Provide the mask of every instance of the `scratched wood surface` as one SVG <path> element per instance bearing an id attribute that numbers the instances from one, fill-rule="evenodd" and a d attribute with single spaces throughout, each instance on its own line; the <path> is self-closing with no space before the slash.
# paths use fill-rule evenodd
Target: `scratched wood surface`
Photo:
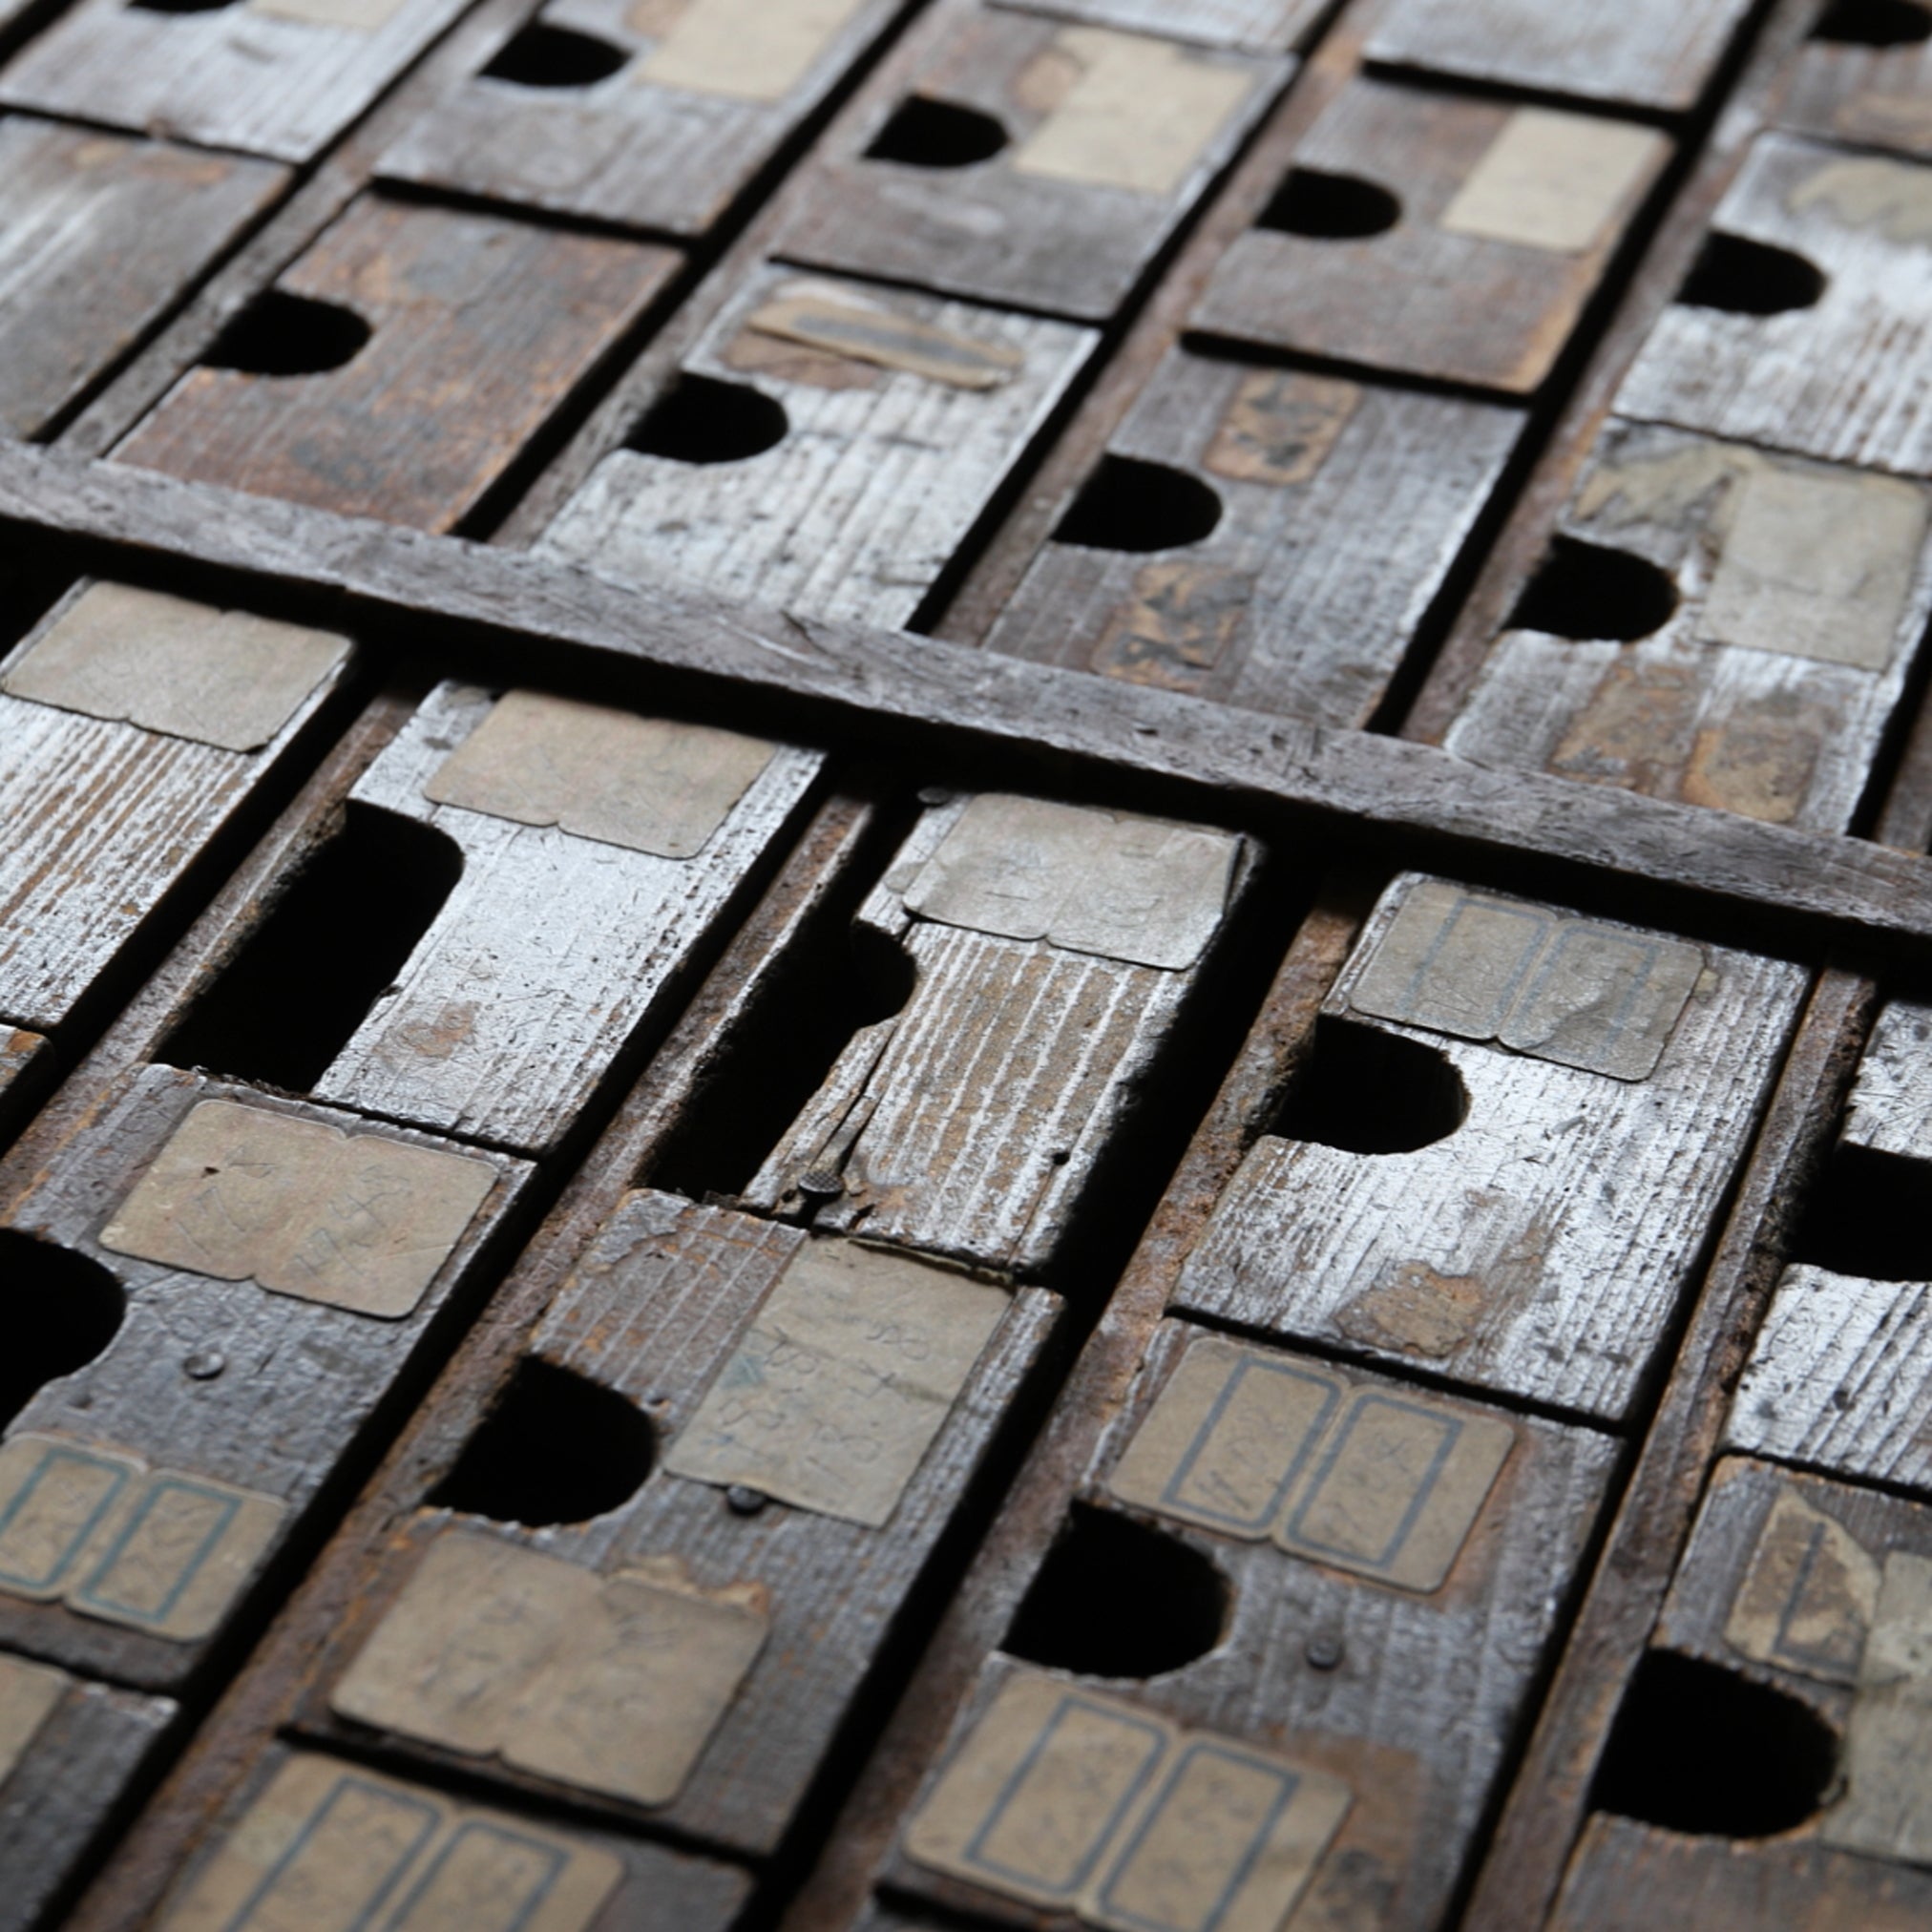
<path id="1" fill-rule="evenodd" d="M 701 443 L 695 460 L 622 447 L 604 456 L 539 541 L 541 554 L 630 584 L 690 581 L 804 616 L 894 625 L 907 621 L 1005 477 L 1025 452 L 1096 343 L 1085 328 L 768 265 L 717 297 L 719 312 L 680 365 L 663 368 L 658 400 L 674 402 L 681 378 L 730 385 L 763 399 L 757 439 L 777 438 L 753 453 Z M 879 317 L 884 326 L 910 320 L 1014 362 L 1009 378 L 986 388 L 964 388 L 919 371 L 794 345 L 755 326 L 776 301 L 794 292 Z"/>
<path id="2" fill-rule="evenodd" d="M 1774 134 L 1760 136 L 1715 214 L 1713 232 L 1798 261 L 1706 258 L 1710 272 L 1661 316 L 1616 396 L 1619 413 L 1816 457 L 1911 474 L 1932 468 L 1932 408 L 1922 349 L 1932 282 L 1932 167 Z M 1760 291 L 1753 276 L 1770 276 Z"/>
<path id="3" fill-rule="evenodd" d="M 20 437 L 41 431 L 108 373 L 189 291 L 200 275 L 276 200 L 290 179 L 286 170 L 266 163 L 13 116 L 0 120 L 0 284 L 8 291 L 0 332 L 0 430 Z"/>
<path id="4" fill-rule="evenodd" d="M 526 443 L 635 322 L 672 272 L 677 259 L 664 250 L 500 218 L 366 196 L 354 202 L 274 284 L 266 299 L 293 298 L 346 312 L 369 331 L 366 345 L 339 366 L 295 375 L 206 366 L 190 370 L 115 451 L 116 461 L 440 532 L 457 524 Z"/>
<path id="5" fill-rule="evenodd" d="M 1913 0 L 1907 0 L 1878 23 L 1898 34 L 1898 39 L 1860 40 L 1856 31 L 1842 35 L 1832 31 L 1831 9 L 1791 67 L 1785 96 L 1776 115 L 1777 125 L 1807 136 L 1922 158 L 1932 158 L 1932 13 Z M 1857 22 L 1856 8 L 1846 25 Z"/>
<path id="6" fill-rule="evenodd" d="M 490 1195 L 411 1313 L 392 1320 L 152 1262 L 104 1248 L 98 1238 L 139 1177 L 198 1102 L 214 1097 L 351 1130 L 362 1124 L 169 1069 L 146 1066 L 91 1092 L 79 1082 L 39 1120 L 0 1169 L 7 1227 L 105 1270 L 125 1307 L 118 1327 L 93 1361 L 46 1382 L 7 1427 L 10 1444 L 29 1431 L 127 1451 L 156 1467 L 242 1487 L 287 1505 L 248 1577 L 240 1578 L 222 1621 L 238 1612 L 284 1549 L 305 1536 L 304 1513 L 355 1453 L 376 1416 L 424 1372 L 424 1354 L 463 1318 L 462 1283 L 528 1179 L 528 1165 L 495 1153 L 467 1152 L 494 1176 Z M 190 1681 L 220 1635 L 179 1640 L 0 1589 L 0 1639 L 23 1652 L 149 1690 L 169 1690 Z M 441 1144 L 388 1128 L 387 1136 L 420 1147 Z"/>
<path id="7" fill-rule="evenodd" d="M 1390 225 L 1362 230 L 1325 212 L 1316 184 L 1313 212 L 1275 217 L 1303 224 L 1299 231 L 1269 224 L 1269 213 L 1227 248 L 1192 314 L 1193 326 L 1216 337 L 1517 394 L 1533 392 L 1549 373 L 1671 148 L 1665 136 L 1630 126 L 1361 77 L 1344 88 L 1294 150 L 1293 169 L 1365 184 L 1394 200 Z M 1561 212 L 1531 212 L 1523 178 L 1537 170 L 1555 178 Z M 1520 142 L 1532 158 L 1489 187 Z"/>
<path id="8" fill-rule="evenodd" d="M 901 9 L 901 0 L 860 0 L 831 8 L 798 7 L 801 28 L 767 35 L 781 44 L 776 55 L 754 35 L 725 33 L 735 0 L 686 9 L 681 16 L 618 0 L 551 0 L 525 22 L 504 21 L 480 48 L 473 71 L 440 93 L 383 152 L 377 164 L 381 176 L 682 236 L 702 234 L 720 220 Z M 609 68 L 596 77 L 560 84 L 544 66 L 546 34 L 585 40 L 591 65 Z M 721 19 L 695 59 L 683 54 L 672 65 L 662 50 L 679 54 L 678 21 L 708 13 Z"/>
<path id="9" fill-rule="evenodd" d="M 1694 107 L 1752 10 L 1749 0 L 1639 0 L 1613 12 L 1588 8 L 1548 8 L 1531 0 L 1393 0 L 1379 11 L 1366 41 L 1368 59 L 1480 84 L 1678 113 Z"/>
<path id="10" fill-rule="evenodd" d="M 1358 728 L 1375 710 L 1505 466 L 1522 423 L 1513 410 L 1208 358 L 1176 346 L 1162 360 L 1087 480 L 1095 507 L 1082 519 L 1078 490 L 1061 501 L 1060 534 L 1041 548 L 985 640 L 992 650 L 1270 712 Z M 1158 527 L 1136 528 L 1127 493 L 1170 488 L 1166 472 L 1178 472 L 1209 494 L 1186 507 L 1212 529 L 1184 543 Z M 1162 477 L 1122 476 L 1118 507 L 1109 496 L 1109 463 L 1158 464 Z"/>
<path id="11" fill-rule="evenodd" d="M 732 908 L 788 830 L 824 763 L 819 753 L 779 746 L 696 857 L 677 859 L 430 799 L 425 791 L 446 761 L 494 712 L 492 693 L 472 686 L 440 685 L 349 794 L 352 802 L 433 827 L 461 851 L 462 874 L 406 965 L 315 1085 L 318 1100 L 533 1153 L 553 1148 L 594 1091 L 680 983 L 693 953 Z"/>
<path id="12" fill-rule="evenodd" d="M 1277 52 L 1292 51 L 1320 22 L 1324 10 L 1319 0 L 996 0 L 996 4 L 1007 5 L 1124 31 L 1150 32 L 1203 45 Z"/>
<path id="13" fill-rule="evenodd" d="M 817 157 L 776 237 L 775 250 L 798 262 L 912 284 L 979 301 L 1011 303 L 1088 321 L 1105 321 L 1131 292 L 1155 255 L 1290 74 L 1287 62 L 992 9 L 941 9 L 894 57 L 887 85 L 868 89 L 868 110 L 844 117 Z M 990 155 L 964 164 L 891 135 L 895 116 L 925 102 L 979 116 Z"/>
<path id="14" fill-rule="evenodd" d="M 459 15 L 464 0 L 238 0 L 189 10 L 133 7 L 120 0 L 84 0 L 31 43 L 0 74 L 0 103 L 41 114 L 63 115 L 297 163 L 311 160 L 342 132 Z"/>
<path id="15" fill-rule="evenodd" d="M 1908 680 L 1932 597 L 1922 486 L 1774 455 L 1663 428 L 1611 422 L 1555 524 L 1545 562 L 1558 610 L 1543 625 L 1525 624 L 1538 599 L 1533 586 L 1442 741 L 1457 755 L 1488 762 L 1523 762 L 1558 775 L 1826 830 L 1850 824 Z M 1593 627 L 1627 628 L 1584 588 L 1563 595 L 1564 572 L 1605 567 L 1637 566 L 1655 599 L 1644 635 L 1621 642 L 1593 634 Z"/>

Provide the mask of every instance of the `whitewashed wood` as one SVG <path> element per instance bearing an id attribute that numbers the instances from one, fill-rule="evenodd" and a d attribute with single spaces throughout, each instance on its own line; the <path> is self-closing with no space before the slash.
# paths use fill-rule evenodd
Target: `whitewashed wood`
<path id="1" fill-rule="evenodd" d="M 654 584 L 669 575 L 812 617 L 897 625 L 906 622 L 1012 467 L 1019 460 L 1097 343 L 1088 329 L 766 266 L 723 296 L 718 314 L 682 363 L 693 373 L 755 388 L 782 404 L 790 429 L 776 448 L 736 463 L 695 465 L 620 449 L 604 457 L 542 537 L 538 551 L 621 582 Z M 872 304 L 1025 355 L 1025 368 L 1011 383 L 983 391 L 936 383 L 914 373 L 831 359 L 836 386 L 733 365 L 746 360 L 746 320 L 779 290 L 808 283 L 847 303 Z"/>
<path id="2" fill-rule="evenodd" d="M 482 73 L 515 30 L 507 27 L 480 49 L 476 71 L 451 86 L 385 150 L 376 166 L 380 175 L 679 235 L 700 235 L 721 217 L 899 10 L 900 0 L 867 0 L 832 33 L 808 73 L 780 98 L 754 98 L 655 83 L 643 65 L 663 35 L 643 31 L 630 0 L 550 0 L 528 23 L 589 35 L 623 52 L 624 63 L 602 79 L 578 88 L 528 87 Z"/>
<path id="3" fill-rule="evenodd" d="M 317 711 L 354 670 L 347 660 L 306 698 L 275 738 L 257 751 L 239 752 L 0 694 L 0 1015 L 43 1031 L 58 1025 L 132 941 L 213 838 L 237 820 L 252 789 L 273 771 Z M 81 584 L 8 660 L 14 662 L 52 626 L 87 586 Z"/>
<path id="4" fill-rule="evenodd" d="M 1186 1264 L 1172 1300 L 1178 1310 L 1396 1362 L 1613 1421 L 1627 1415 L 1679 1303 L 1795 1023 L 1807 975 L 1796 965 L 1715 947 L 1703 948 L 1715 983 L 1690 999 L 1650 1080 L 1625 1082 L 1365 1017 L 1349 1007 L 1349 994 L 1405 887 L 1392 886 L 1323 1010 L 1327 1019 L 1393 1033 L 1430 1046 L 1453 1066 L 1468 1095 L 1468 1117 L 1448 1137 L 1412 1153 L 1363 1155 L 1264 1134 L 1251 1148 Z"/>
<path id="5" fill-rule="evenodd" d="M 1125 31 L 1144 32 L 1205 45 L 1283 52 L 1296 46 L 1326 11 L 1323 0 L 995 0 L 995 4 L 1020 8 Z"/>
<path id="6" fill-rule="evenodd" d="M 0 1171 L 5 1225 L 83 1255 L 104 1267 L 126 1294 L 125 1318 L 107 1349 L 90 1364 L 43 1387 L 8 1428 L 8 1438 L 37 1430 L 134 1451 L 153 1464 L 236 1484 L 289 1504 L 264 1561 L 301 1530 L 305 1514 L 430 1336 L 454 1321 L 463 1280 L 527 1182 L 529 1166 L 501 1154 L 463 1150 L 496 1170 L 496 1186 L 411 1315 L 390 1321 L 168 1268 L 103 1249 L 96 1234 L 187 1113 L 200 1099 L 222 1098 L 346 1127 L 344 1118 L 152 1065 L 127 1074 L 100 1092 L 79 1094 L 45 1113 Z M 48 1605 L 0 1595 L 0 1640 L 26 1652 L 152 1690 L 181 1685 L 218 1640 L 173 1642 Z M 399 1130 L 385 1130 L 418 1144 L 437 1144 Z"/>
<path id="7" fill-rule="evenodd" d="M 0 122 L 0 430 L 22 437 L 42 430 L 109 369 L 184 296 L 200 274 L 276 200 L 290 179 L 286 170 L 262 162 L 12 117 Z"/>
<path id="8" fill-rule="evenodd" d="M 1848 1144 L 1904 1158 L 1932 1162 L 1932 1009 L 1919 1002 L 1891 1000 L 1882 1008 L 1866 1044 L 1849 1101 L 1842 1139 Z"/>
<path id="9" fill-rule="evenodd" d="M 1128 1129 L 1168 1035 L 1186 1007 L 1203 967 L 1170 971 L 934 923 L 910 915 L 902 898 L 925 860 L 966 808 L 964 799 L 928 809 L 901 850 L 896 865 L 860 909 L 857 922 L 902 948 L 916 967 L 916 983 L 899 1014 L 860 1029 L 744 1191 L 746 1203 L 764 1212 L 812 1214 L 813 1226 L 891 1241 L 994 1267 L 1034 1271 L 1060 1260 L 1062 1241 L 1096 1166 Z M 827 1172 L 843 1177 L 843 1190 L 832 1196 L 801 1192 L 801 1180 Z M 1228 912 L 1230 919 L 1242 896 L 1238 880 Z"/>
<path id="10" fill-rule="evenodd" d="M 1617 413 L 1850 464 L 1919 475 L 1932 465 L 1932 168 L 1777 135 L 1760 136 L 1713 217 L 1713 229 L 1796 253 L 1824 274 L 1827 283 L 1816 304 L 1765 317 L 1674 304 L 1661 315 L 1615 398 Z"/>
<path id="11" fill-rule="evenodd" d="M 1814 37 L 1807 41 L 1788 69 L 1784 94 L 1774 118 L 1778 126 L 1819 137 L 1932 159 L 1932 39 L 1882 47 Z"/>
<path id="12" fill-rule="evenodd" d="M 140 9 L 120 0 L 84 0 L 26 47 L 0 75 L 0 104 L 59 115 L 299 162 L 310 160 L 353 121 L 463 10 L 464 0 L 400 0 L 389 19 L 372 31 L 291 17 L 242 0 L 186 13 Z"/>
<path id="13" fill-rule="evenodd" d="M 1637 0 L 1614 9 L 1585 5 L 1550 5 L 1547 0 L 1394 0 L 1378 13 L 1366 44 L 1367 58 L 1463 79 L 1611 103 L 1680 111 L 1693 107 L 1752 9 L 1749 0 Z"/>
<path id="14" fill-rule="evenodd" d="M 1216 440 L 1253 387 L 1310 380 L 1197 355 L 1171 348 L 1106 447 L 1107 453 L 1179 469 L 1216 493 L 1222 515 L 1212 534 L 1187 546 L 1138 554 L 1047 541 L 987 637 L 988 647 L 1014 656 L 1086 668 L 1228 704 L 1357 728 L 1369 719 L 1502 472 L 1522 424 L 1514 410 L 1365 385 L 1332 447 L 1303 482 L 1235 473 L 1214 454 Z M 1198 666 L 1183 661 L 1189 650 L 1209 661 Z M 1133 639 L 1148 640 L 1137 665 Z"/>
<path id="15" fill-rule="evenodd" d="M 493 695 L 474 686 L 441 684 L 353 788 L 351 800 L 433 826 L 462 851 L 463 874 L 401 973 L 315 1085 L 316 1098 L 366 1112 L 536 1153 L 554 1145 L 625 1046 L 648 1021 L 683 966 L 783 833 L 824 764 L 821 754 L 781 746 L 696 859 L 676 860 L 427 800 L 423 788 L 449 755 L 492 711 Z"/>

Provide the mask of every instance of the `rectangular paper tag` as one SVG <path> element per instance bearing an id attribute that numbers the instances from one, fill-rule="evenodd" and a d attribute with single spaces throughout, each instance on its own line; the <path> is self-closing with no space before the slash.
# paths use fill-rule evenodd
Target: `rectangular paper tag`
<path id="1" fill-rule="evenodd" d="M 58 1669 L 9 1655 L 0 1655 L 0 1787 L 24 1761 L 38 1732 L 64 1695 L 72 1680 Z"/>
<path id="2" fill-rule="evenodd" d="M 1728 1645 L 1753 1660 L 1833 1683 L 1854 1684 L 1877 1606 L 1881 1566 L 1837 1519 L 1810 1504 L 1792 1487 L 1781 1485 L 1763 1523 L 1723 1632 Z"/>
<path id="3" fill-rule="evenodd" d="M 1605 240 L 1669 156 L 1670 143 L 1659 133 L 1624 122 L 1537 108 L 1514 111 L 1441 215 L 1438 226 L 1445 231 L 1566 254 L 1582 254 Z"/>
<path id="4" fill-rule="evenodd" d="M 809 77 L 814 66 L 863 4 L 863 0 L 690 0 L 672 26 L 638 66 L 638 78 L 655 85 L 755 101 L 778 101 Z"/>

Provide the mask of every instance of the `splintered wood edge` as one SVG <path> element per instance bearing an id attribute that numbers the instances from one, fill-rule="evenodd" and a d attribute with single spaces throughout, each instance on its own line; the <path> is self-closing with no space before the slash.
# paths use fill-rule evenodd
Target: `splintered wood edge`
<path id="1" fill-rule="evenodd" d="M 1518 769 L 1490 769 L 1415 742 L 1273 718 L 897 632 L 807 620 L 683 586 L 627 590 L 572 565 L 19 445 L 0 449 L 0 516 L 14 523 L 255 575 L 388 611 L 562 642 L 611 664 L 684 673 L 842 712 L 858 731 L 912 724 L 1029 754 L 1057 753 L 1139 776 L 1172 780 L 1215 795 L 1208 811 L 1270 805 L 1321 813 L 1384 833 L 1449 840 L 1519 868 L 1525 857 L 1679 890 L 1828 927 L 1922 944 L 1932 939 L 1932 865 L 1917 855 Z"/>

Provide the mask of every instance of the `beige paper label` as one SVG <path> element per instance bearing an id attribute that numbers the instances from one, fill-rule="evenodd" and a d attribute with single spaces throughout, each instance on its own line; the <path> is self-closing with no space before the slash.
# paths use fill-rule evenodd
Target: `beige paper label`
<path id="1" fill-rule="evenodd" d="M 637 68 L 639 77 L 651 84 L 748 100 L 778 101 L 808 78 L 813 68 L 862 5 L 864 0 L 689 0 L 670 28 Z"/>
<path id="2" fill-rule="evenodd" d="M 1244 376 L 1205 454 L 1204 467 L 1211 472 L 1231 479 L 1285 487 L 1307 483 L 1320 469 L 1360 402 L 1361 390 L 1354 383 L 1298 372 L 1263 369 Z"/>
<path id="3" fill-rule="evenodd" d="M 811 293 L 786 291 L 756 308 L 744 326 L 749 331 L 864 364 L 900 370 L 956 388 L 983 391 L 1010 382 L 1024 367 L 1024 352 L 1008 346 L 968 336 L 882 306 L 862 305 Z"/>
<path id="4" fill-rule="evenodd" d="M 1864 1648 L 1841 1760 L 1847 1795 L 1822 1817 L 1816 1834 L 1823 1842 L 1849 1850 L 1922 1864 L 1932 1863 L 1932 1560 L 1895 1550 L 1885 1558 L 1871 1630 Z"/>
<path id="5" fill-rule="evenodd" d="M 408 0 L 247 0 L 248 11 L 306 24 L 363 33 L 375 33 L 400 13 Z"/>
<path id="6" fill-rule="evenodd" d="M 514 691 L 506 695 L 424 786 L 425 798 L 527 825 L 557 828 L 578 836 L 672 859 L 693 858 L 707 844 L 773 756 L 772 744 L 719 729 L 651 718 L 534 692 Z"/>
<path id="7" fill-rule="evenodd" d="M 71 1680 L 58 1669 L 9 1655 L 0 1655 L 0 1787 L 24 1760 L 42 1726 L 65 1694 Z"/>
<path id="8" fill-rule="evenodd" d="M 1433 1592 L 1445 1581 L 1515 1441 L 1515 1429 L 1499 1418 L 1376 1384 L 1312 1363 L 1205 1336 L 1190 1344 L 1108 1480 L 1111 1492 L 1125 1502 L 1243 1540 L 1270 1538 L 1291 1554 L 1417 1592 Z"/>
<path id="9" fill-rule="evenodd" d="M 242 1819 L 192 1875 L 160 1918 L 161 1932 L 584 1932 L 623 1880 L 624 1866 L 616 1855 L 517 1816 L 453 1803 L 438 1793 L 317 1754 L 297 1753 L 285 1760 Z"/>
<path id="10" fill-rule="evenodd" d="M 1030 1903 L 1075 1911 L 1089 1923 L 1122 1932 L 1272 1932 L 1284 1922 L 1350 1807 L 1349 1787 L 1328 1775 L 1204 1732 L 1185 1732 L 1145 1709 L 1023 1670 L 1009 1677 L 939 1775 L 908 1825 L 905 1850 L 922 1864 Z"/>
<path id="11" fill-rule="evenodd" d="M 1806 1502 L 1795 1488 L 1781 1485 L 1763 1523 L 1723 1632 L 1729 1645 L 1753 1660 L 1830 1682 L 1854 1684 L 1877 1606 L 1881 1566 L 1837 1519 Z"/>
<path id="12" fill-rule="evenodd" d="M 1181 191 L 1252 91 L 1254 74 L 1233 62 L 1219 62 L 1171 42 L 1099 28 L 1074 27 L 1060 32 L 1053 45 L 1081 70 L 1062 100 L 1014 153 L 1011 166 L 1018 175 L 1082 182 L 1162 198 Z"/>
<path id="13" fill-rule="evenodd" d="M 347 660 L 351 647 L 345 638 L 119 584 L 94 582 L 11 663 L 0 684 L 10 696 L 236 751 L 255 750 L 274 740 L 317 688 Z"/>
<path id="14" fill-rule="evenodd" d="M 1700 640 L 1763 649 L 1880 671 L 1888 665 L 1900 642 L 1899 628 L 1926 531 L 1927 508 L 1922 490 L 1901 480 L 1876 475 L 1824 474 L 1764 465 L 1741 477 L 1699 627 Z"/>
<path id="15" fill-rule="evenodd" d="M 1651 1076 L 1706 965 L 1696 946 L 1592 922 L 1581 917 L 1427 879 L 1410 888 L 1348 998 L 1355 1011 L 1461 1038 L 1496 1041 L 1517 1052 L 1628 1082 Z"/>
<path id="16" fill-rule="evenodd" d="M 64 1601 L 73 1610 L 174 1641 L 194 1641 L 214 1632 L 275 1540 L 288 1510 L 280 1499 L 198 1476 L 151 1468 L 129 1452 L 25 1433 L 0 1445 L 0 1592 L 41 1602 Z"/>
<path id="17" fill-rule="evenodd" d="M 108 1250 L 227 1281 L 251 1279 L 266 1290 L 388 1320 L 410 1315 L 464 1233 L 496 1179 L 494 1167 L 480 1160 L 224 1101 L 203 1101 L 194 1107 L 98 1238 Z"/>
<path id="18" fill-rule="evenodd" d="M 492 1754 L 533 1774 L 648 1806 L 675 1799 L 766 1641 L 769 1619 L 740 1594 L 701 1593 L 662 1570 L 632 1569 L 607 1577 L 499 1538 L 453 1529 L 437 1536 L 405 1588 L 331 1693 L 331 1708 L 346 1717 L 476 1756 Z"/>
<path id="19" fill-rule="evenodd" d="M 1584 253 L 1601 242 L 1670 155 L 1670 144 L 1661 134 L 1624 122 L 1526 107 L 1513 112 L 1449 203 L 1438 224 L 1444 231 L 1565 254 Z"/>
<path id="20" fill-rule="evenodd" d="M 669 1474 L 724 1485 L 742 1484 L 799 1507 L 877 1527 L 889 1522 L 1010 1303 L 1006 1292 L 896 1254 L 826 1239 L 797 1250 L 665 1460 Z"/>
<path id="21" fill-rule="evenodd" d="M 1922 165 L 1872 157 L 1837 159 L 1808 176 L 1787 198 L 1787 208 L 1796 215 L 1820 210 L 1842 224 L 1855 229 L 1875 229 L 1888 241 L 1900 245 L 1922 245 L 1932 242 L 1932 174 Z"/>
<path id="22" fill-rule="evenodd" d="M 1020 939 L 1046 939 L 1067 950 L 1171 970 L 1192 967 L 1207 948 L 1225 912 L 1240 841 L 1228 833 L 1011 795 L 987 793 L 974 797 L 904 892 L 907 911 L 938 923 Z"/>

